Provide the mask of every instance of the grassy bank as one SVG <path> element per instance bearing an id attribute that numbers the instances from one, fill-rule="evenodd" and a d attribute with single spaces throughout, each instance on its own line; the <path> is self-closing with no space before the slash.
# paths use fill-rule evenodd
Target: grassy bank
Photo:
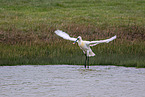
<path id="1" fill-rule="evenodd" d="M 115 65 L 124 66 L 145 67 L 145 21 L 144 5 L 145 3 L 143 0 L 95 0 L 90 1 L 86 0 L 49 0 L 0 0 L 0 61 L 0 65 L 12 65 L 35 64 L 33 65 L 42 64 L 84 64 L 85 57 L 83 53 L 77 45 L 72 45 L 72 42 L 64 40 L 53 33 L 56 29 L 60 29 L 70 34 L 71 36 L 76 37 L 80 35 L 86 40 L 95 40 L 108 38 L 117 35 L 117 39 L 109 44 L 100 44 L 91 49 L 96 53 L 96 56 L 91 58 L 90 65 Z"/>

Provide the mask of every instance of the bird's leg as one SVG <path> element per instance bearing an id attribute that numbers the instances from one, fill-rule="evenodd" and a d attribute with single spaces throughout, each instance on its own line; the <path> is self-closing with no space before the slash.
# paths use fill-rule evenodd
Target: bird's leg
<path id="1" fill-rule="evenodd" d="M 86 59 L 85 60 L 85 65 L 84 65 L 86 69 L 87 61 L 87 54 L 85 54 Z"/>
<path id="2" fill-rule="evenodd" d="M 89 50 L 87 50 L 87 68 L 89 68 Z"/>
<path id="3" fill-rule="evenodd" d="M 86 59 L 88 60 L 88 64 L 87 68 L 89 68 L 89 57 Z"/>

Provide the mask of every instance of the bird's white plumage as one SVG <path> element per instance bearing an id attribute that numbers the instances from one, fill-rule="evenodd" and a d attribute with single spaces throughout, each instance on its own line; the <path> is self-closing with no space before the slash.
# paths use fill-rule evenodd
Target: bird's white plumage
<path id="1" fill-rule="evenodd" d="M 79 46 L 83 51 L 86 55 L 90 57 L 91 56 L 95 56 L 95 55 L 91 49 L 90 46 L 94 46 L 100 43 L 108 43 L 113 40 L 116 39 L 116 35 L 110 38 L 105 40 L 91 41 L 83 41 L 81 37 L 82 36 L 78 36 L 78 38 L 73 38 L 71 37 L 66 33 L 60 30 L 56 30 L 55 32 L 56 34 L 64 39 L 73 41 L 77 41 Z"/>
<path id="2" fill-rule="evenodd" d="M 89 46 L 94 46 L 100 43 L 108 43 L 113 40 L 116 39 L 116 35 L 110 38 L 105 40 L 93 41 L 89 41 L 87 42 L 91 45 Z"/>
<path id="3" fill-rule="evenodd" d="M 60 30 L 56 30 L 55 33 L 59 36 L 67 40 L 76 41 L 77 38 L 72 38 L 66 33 Z"/>

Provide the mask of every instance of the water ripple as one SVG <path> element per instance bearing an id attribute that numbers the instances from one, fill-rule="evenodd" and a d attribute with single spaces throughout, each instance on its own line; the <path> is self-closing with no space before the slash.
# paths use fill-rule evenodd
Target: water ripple
<path id="1" fill-rule="evenodd" d="M 0 97 L 59 97 L 111 97 L 144 97 L 145 95 L 145 80 L 144 82 L 145 76 L 145 69 L 143 68 L 141 69 L 131 68 L 112 66 L 91 66 L 90 69 L 84 69 L 83 66 L 69 65 L 43 65 L 31 66 L 27 65 L 25 66 L 4 66 L 0 67 Z"/>

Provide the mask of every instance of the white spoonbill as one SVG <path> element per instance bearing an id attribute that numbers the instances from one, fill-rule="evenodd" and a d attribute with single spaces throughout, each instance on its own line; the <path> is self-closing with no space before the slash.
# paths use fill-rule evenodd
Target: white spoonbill
<path id="1" fill-rule="evenodd" d="M 91 50 L 90 46 L 94 46 L 100 43 L 108 43 L 113 40 L 116 39 L 116 35 L 110 38 L 105 40 L 91 41 L 86 41 L 82 40 L 82 37 L 80 36 L 76 37 L 78 38 L 73 38 L 71 37 L 66 33 L 60 30 L 56 30 L 55 32 L 56 34 L 64 39 L 74 41 L 73 45 L 74 44 L 77 42 L 78 42 L 79 47 L 82 49 L 86 57 L 85 63 L 84 67 L 85 65 L 85 69 L 87 65 L 87 68 L 89 68 L 89 57 L 94 56 L 95 56 L 94 52 Z"/>

